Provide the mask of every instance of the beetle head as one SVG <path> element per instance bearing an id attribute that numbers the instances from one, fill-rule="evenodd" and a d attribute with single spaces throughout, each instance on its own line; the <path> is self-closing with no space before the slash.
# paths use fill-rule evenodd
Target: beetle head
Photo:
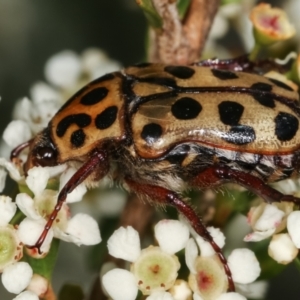
<path id="1" fill-rule="evenodd" d="M 46 128 L 33 139 L 30 144 L 30 151 L 26 162 L 24 168 L 25 174 L 30 169 L 35 166 L 40 166 L 44 167 L 49 166 L 54 166 L 58 164 L 57 157 L 58 159 L 58 152 L 51 139 L 49 134 L 49 130 Z"/>

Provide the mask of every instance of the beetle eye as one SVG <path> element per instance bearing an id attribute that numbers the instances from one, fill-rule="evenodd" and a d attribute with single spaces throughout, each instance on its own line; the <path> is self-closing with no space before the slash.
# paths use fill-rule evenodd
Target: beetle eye
<path id="1" fill-rule="evenodd" d="M 56 150 L 50 147 L 37 147 L 35 151 L 35 159 L 37 164 L 41 166 L 53 166 L 57 165 L 57 154 Z"/>

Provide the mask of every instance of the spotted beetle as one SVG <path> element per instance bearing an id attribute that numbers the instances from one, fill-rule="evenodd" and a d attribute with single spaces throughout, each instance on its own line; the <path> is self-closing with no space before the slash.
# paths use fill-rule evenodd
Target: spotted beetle
<path id="1" fill-rule="evenodd" d="M 117 180 L 140 197 L 148 199 L 155 203 L 173 206 L 188 219 L 195 231 L 212 245 L 224 266 L 228 279 L 229 290 L 234 290 L 234 286 L 226 260 L 221 251 L 192 207 L 182 198 L 181 193 L 187 188 L 210 188 L 228 182 L 236 183 L 245 187 L 263 198 L 268 203 L 286 201 L 300 204 L 300 199 L 289 195 L 284 195 L 268 185 L 269 183 L 296 176 L 300 169 L 300 130 L 299 125 L 300 111 L 298 94 L 282 82 L 255 74 L 234 71 L 221 65 L 208 64 L 187 66 L 174 66 L 144 63 L 127 68 L 122 71 L 108 74 L 88 84 L 73 96 L 57 113 L 42 132 L 29 142 L 21 145 L 12 152 L 11 157 L 16 157 L 26 146 L 30 148 L 28 159 L 25 165 L 25 173 L 34 166 L 52 166 L 75 161 L 81 165 L 59 194 L 57 203 L 39 239 L 33 247 L 40 248 L 68 193 L 84 181 L 88 184 L 93 184 L 112 172 L 111 164 L 117 165 Z"/>

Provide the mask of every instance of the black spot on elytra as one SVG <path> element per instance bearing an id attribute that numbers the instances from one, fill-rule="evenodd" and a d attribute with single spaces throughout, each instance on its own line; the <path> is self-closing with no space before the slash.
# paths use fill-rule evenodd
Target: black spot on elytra
<path id="1" fill-rule="evenodd" d="M 270 80 L 271 82 L 279 87 L 280 87 L 289 91 L 294 91 L 290 86 L 286 84 L 281 81 L 271 78 L 269 78 L 269 82 Z"/>
<path id="2" fill-rule="evenodd" d="M 91 123 L 91 118 L 88 114 L 82 113 L 81 113 L 79 114 L 70 115 L 66 117 L 59 122 L 57 127 L 56 129 L 56 133 L 58 137 L 62 137 L 65 133 L 71 124 L 76 124 L 78 127 L 83 128 L 87 126 Z"/>
<path id="3" fill-rule="evenodd" d="M 288 141 L 292 139 L 294 137 L 298 130 L 299 126 L 299 122 L 297 118 L 295 116 L 285 112 L 280 112 L 276 117 L 274 121 L 275 121 L 275 134 L 280 141 Z"/>
<path id="4" fill-rule="evenodd" d="M 236 73 L 226 70 L 218 69 L 211 69 L 212 74 L 217 78 L 223 80 L 237 79 L 239 77 L 236 74 Z"/>
<path id="5" fill-rule="evenodd" d="M 142 139 L 144 139 L 148 144 L 152 144 L 160 138 L 162 134 L 162 127 L 158 124 L 154 123 L 150 123 L 150 124 L 145 125 L 142 130 L 141 135 Z"/>
<path id="6" fill-rule="evenodd" d="M 218 106 L 220 118 L 223 123 L 227 125 L 237 125 L 242 115 L 244 110 L 244 106 L 236 102 L 230 101 L 222 101 Z"/>
<path id="7" fill-rule="evenodd" d="M 96 119 L 95 120 L 95 124 L 97 128 L 102 130 L 105 129 L 109 128 L 115 121 L 117 117 L 117 114 L 118 110 L 117 106 L 109 106 L 111 107 L 107 107 L 104 111 L 97 115 Z"/>
<path id="8" fill-rule="evenodd" d="M 162 85 L 164 86 L 173 88 L 176 87 L 176 82 L 173 78 L 161 77 L 149 77 L 145 78 L 137 78 L 138 82 L 144 82 L 152 84 Z"/>
<path id="9" fill-rule="evenodd" d="M 262 105 L 270 108 L 274 108 L 275 106 L 275 102 L 272 96 L 273 95 L 260 93 L 258 94 L 253 94 L 253 98 L 257 101 Z"/>
<path id="10" fill-rule="evenodd" d="M 224 140 L 230 143 L 237 145 L 242 145 L 250 143 L 254 141 L 256 137 L 254 129 L 252 127 L 245 125 L 234 125 L 236 126 L 232 126 L 228 133 L 222 137 Z"/>
<path id="11" fill-rule="evenodd" d="M 262 82 L 258 82 L 254 84 L 250 87 L 250 88 L 254 90 L 260 91 L 269 92 L 272 90 L 272 85 Z"/>
<path id="12" fill-rule="evenodd" d="M 84 143 L 86 135 L 85 134 L 83 130 L 81 129 L 77 129 L 79 130 L 74 131 L 71 136 L 70 139 L 71 144 L 76 148 L 77 148 L 81 147 Z"/>
<path id="13" fill-rule="evenodd" d="M 183 79 L 188 79 L 192 77 L 194 75 L 195 71 L 194 69 L 186 66 L 166 66 L 164 69 L 164 71 L 178 78 Z"/>
<path id="14" fill-rule="evenodd" d="M 172 105 L 171 110 L 172 113 L 175 118 L 182 120 L 187 120 L 196 118 L 198 116 L 202 109 L 202 107 L 200 103 L 192 98 L 188 97 L 184 97 L 179 99 Z"/>
<path id="15" fill-rule="evenodd" d="M 135 67 L 142 68 L 148 67 L 152 65 L 151 63 L 146 62 L 142 62 L 140 63 L 134 64 Z"/>
<path id="16" fill-rule="evenodd" d="M 80 100 L 80 103 L 87 106 L 93 105 L 98 103 L 104 99 L 107 95 L 109 91 L 108 90 L 106 87 L 100 87 L 93 89 L 84 95 Z"/>

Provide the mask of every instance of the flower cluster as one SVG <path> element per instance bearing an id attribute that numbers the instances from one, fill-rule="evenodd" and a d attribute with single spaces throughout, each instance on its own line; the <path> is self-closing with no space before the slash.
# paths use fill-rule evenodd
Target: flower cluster
<path id="1" fill-rule="evenodd" d="M 223 299 L 247 299 L 238 293 L 227 293 L 227 279 L 223 267 L 210 244 L 193 232 L 185 223 L 175 220 L 161 220 L 154 228 L 154 233 L 158 246 L 150 246 L 141 250 L 140 240 L 137 232 L 131 227 L 124 228 L 122 227 L 115 231 L 108 241 L 109 253 L 114 257 L 131 262 L 130 271 L 111 267 L 109 271 L 106 265 L 103 272 L 102 281 L 104 289 L 113 300 L 135 300 L 139 289 L 144 295 L 148 295 L 147 299 L 180 299 L 189 299 L 193 298 L 198 300 Z M 228 261 L 235 283 L 246 285 L 256 280 L 260 273 L 259 264 L 253 252 L 247 249 L 236 249 L 228 256 Z M 225 238 L 220 230 L 210 227 L 209 230 L 216 243 L 222 248 L 225 243 Z M 178 279 L 178 272 L 185 267 L 189 268 L 189 276 L 184 279 Z M 183 255 L 185 252 L 185 266 L 181 266 L 178 256 Z M 189 237 L 191 232 L 194 237 Z"/>
<path id="2" fill-rule="evenodd" d="M 244 240 L 248 242 L 257 242 L 271 237 L 268 250 L 269 255 L 280 264 L 287 264 L 293 261 L 298 255 L 300 247 L 300 234 L 299 230 L 300 210 L 295 210 L 294 203 L 285 202 L 277 203 L 270 204 L 262 203 L 251 208 L 248 214 L 248 221 L 253 231 L 247 235 Z M 290 179 L 277 184 L 277 188 L 282 190 L 285 193 L 294 194 L 295 196 L 299 196 L 299 181 L 294 181 Z"/>
<path id="3" fill-rule="evenodd" d="M 53 225 L 49 230 L 41 249 L 42 254 L 38 253 L 36 249 L 29 249 L 23 245 L 34 245 L 44 229 L 45 224 L 57 201 L 57 197 L 60 190 L 76 171 L 74 167 L 65 164 L 54 167 L 35 167 L 29 170 L 25 177 L 21 163 L 27 160 L 27 152 L 23 151 L 19 159 L 13 163 L 4 158 L 0 158 L 0 187 L 2 192 L 5 185 L 7 172 L 18 185 L 21 192 L 17 194 L 14 201 L 8 196 L 0 196 L 0 271 L 2 275 L 2 283 L 9 292 L 19 294 L 15 299 L 24 299 L 35 300 L 49 292 L 49 279 L 37 274 L 26 261 L 26 257 L 45 258 L 49 251 L 54 237 L 78 245 L 93 245 L 99 243 L 101 239 L 97 222 L 87 214 L 79 213 L 71 217 L 69 204 L 82 200 L 87 190 L 84 184 L 79 185 L 73 192 L 69 194 Z M 72 51 L 64 51 L 50 58 L 46 65 L 45 74 L 50 84 L 43 82 L 35 83 L 31 90 L 31 100 L 24 98 L 17 102 L 14 112 L 14 118 L 5 129 L 3 136 L 6 146 L 2 144 L 2 156 L 8 156 L 8 151 L 22 143 L 27 141 L 44 128 L 58 109 L 68 97 L 86 83 L 107 72 L 113 71 L 119 68 L 119 64 L 108 59 L 102 51 L 95 49 L 89 49 L 83 53 L 81 57 Z"/>

